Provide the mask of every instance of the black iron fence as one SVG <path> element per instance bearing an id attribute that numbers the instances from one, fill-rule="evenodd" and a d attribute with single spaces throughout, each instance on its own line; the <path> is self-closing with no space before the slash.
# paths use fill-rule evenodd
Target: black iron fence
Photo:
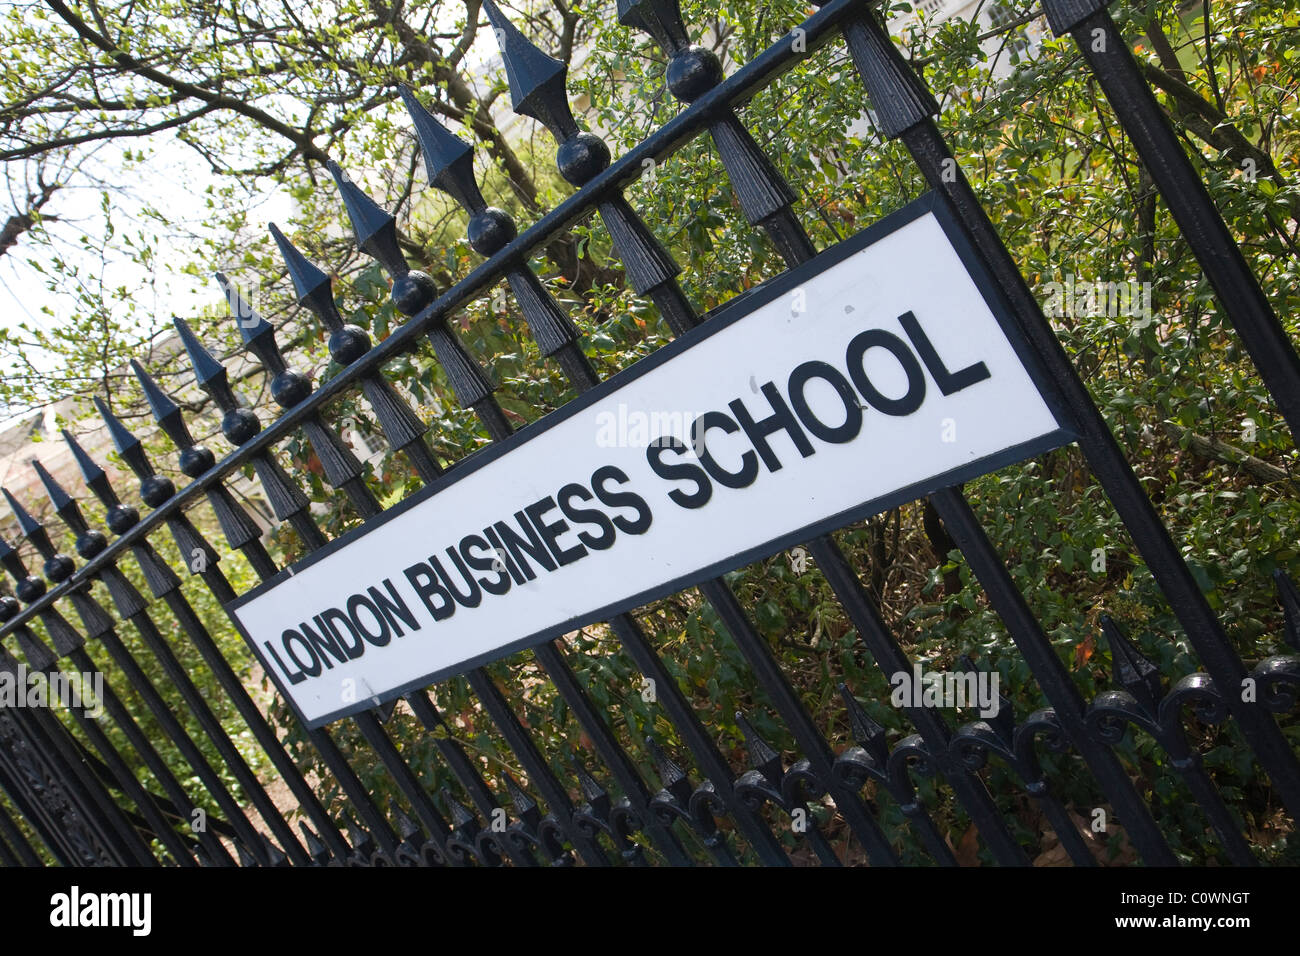
<path id="1" fill-rule="evenodd" d="M 181 409 L 139 364 L 134 367 L 157 422 L 178 450 L 185 488 L 156 473 L 140 441 L 100 404 L 118 452 L 137 477 L 147 515 L 121 500 L 100 465 L 65 433 L 114 541 L 98 530 L 45 469 L 39 476 L 82 561 L 80 568 L 16 499 L 8 502 L 43 566 L 36 575 L 9 543 L 0 546 L 17 598 L 0 598 L 0 668 L 17 679 L 38 671 L 52 684 L 82 675 L 90 687 L 63 719 L 48 707 L 0 706 L 0 863 L 31 866 L 49 858 L 66 865 L 513 865 L 855 862 L 892 866 L 903 856 L 880 822 L 888 805 L 902 810 L 907 842 L 940 866 L 959 860 L 932 807 L 939 794 L 968 818 L 987 857 L 1002 865 L 1027 865 L 1031 850 L 1010 809 L 1021 796 L 1042 814 L 1071 863 L 1094 865 L 1088 836 L 1062 798 L 1060 774 L 1090 774 L 1100 798 L 1096 811 L 1118 823 L 1145 864 L 1179 862 L 1116 745 L 1132 727 L 1154 739 L 1199 809 L 1203 830 L 1233 864 L 1256 863 L 1255 851 L 1200 758 L 1184 721 L 1230 722 L 1280 806 L 1293 821 L 1300 812 L 1300 763 L 1273 716 L 1292 710 L 1300 671 L 1300 595 L 1283 573 L 1276 578 L 1293 653 L 1247 665 L 1234 649 L 948 146 L 935 100 L 862 0 L 833 0 L 729 77 L 712 53 L 692 45 L 673 0 L 619 0 L 620 21 L 653 37 L 668 61 L 667 89 L 685 105 L 677 116 L 618 159 L 570 113 L 563 66 L 540 52 L 486 0 L 505 59 L 515 110 L 540 120 L 555 137 L 559 172 L 577 190 L 524 232 L 486 203 L 473 176 L 472 151 L 421 106 L 418 91 L 402 90 L 431 180 L 469 212 L 469 242 L 485 261 L 445 291 L 404 259 L 393 218 L 331 164 L 359 246 L 392 277 L 392 302 L 408 320 L 378 345 L 339 315 L 329 277 L 274 231 L 300 301 L 329 332 L 329 353 L 345 370 L 319 387 L 286 365 L 272 329 L 227 285 L 247 348 L 266 368 L 281 415 L 265 428 L 184 321 L 176 324 L 200 386 L 223 412 L 222 431 L 236 449 L 221 459 L 194 442 Z M 937 489 L 927 498 L 1025 662 L 1045 706 L 1018 715 L 1005 698 L 994 715 L 955 725 L 945 710 L 905 700 L 909 735 L 891 740 L 877 717 L 887 701 L 858 699 L 845 684 L 833 719 L 848 724 L 854 744 L 835 752 L 822 719 L 797 692 L 745 606 L 722 577 L 695 584 L 739 651 L 787 741 L 780 750 L 739 713 L 750 765 L 738 768 L 633 612 L 604 622 L 623 659 L 654 688 L 653 706 L 672 730 L 673 752 L 656 735 L 633 741 L 579 675 L 573 644 L 557 638 L 525 651 L 582 730 L 559 760 L 520 713 L 523 691 L 479 666 L 459 676 L 524 780 L 484 761 L 439 708 L 440 684 L 401 697 L 426 734 L 418 747 L 391 733 L 392 701 L 299 733 L 329 777 L 329 795 L 233 668 L 181 583 L 189 575 L 226 609 L 239 598 L 189 513 L 207 501 L 227 542 L 264 582 L 279 574 L 257 524 L 227 485 L 250 464 L 275 514 L 311 553 L 329 545 L 298 479 L 276 460 L 282 444 L 304 436 L 330 485 L 366 520 L 384 511 L 327 409 L 339 398 L 362 394 L 389 444 L 426 485 L 456 465 L 431 451 L 425 425 L 383 372 L 391 361 L 430 345 L 460 403 L 495 443 L 515 432 L 490 379 L 448 319 L 505 279 L 539 348 L 579 394 L 600 384 L 573 322 L 528 265 L 532 254 L 595 211 L 603 219 L 631 287 L 681 336 L 707 321 L 678 286 L 679 267 L 623 195 L 644 170 L 707 131 L 743 211 L 793 270 L 818 254 L 800 221 L 800 200 L 740 121 L 739 106 L 813 50 L 843 42 L 882 134 L 902 143 L 1001 297 L 1046 379 L 1044 388 L 1164 594 L 1203 669 L 1170 685 L 1115 621 L 1103 624 L 1116 687 L 1086 700 L 959 486 Z M 1155 100 L 1101 0 L 1043 0 L 1053 31 L 1073 36 L 1154 180 L 1293 434 L 1300 434 L 1300 365 L 1293 347 Z M 882 674 L 913 673 L 914 662 L 832 532 L 803 544 Z M 216 702 L 206 699 L 191 670 L 201 659 L 267 762 L 255 770 Z M 395 798 L 383 801 L 356 766 L 382 766 Z M 164 525 L 184 566 L 172 567 L 155 549 Z M 152 658 L 146 667 L 117 629 L 130 625 Z M 424 762 L 433 761 L 449 785 L 431 793 Z"/>

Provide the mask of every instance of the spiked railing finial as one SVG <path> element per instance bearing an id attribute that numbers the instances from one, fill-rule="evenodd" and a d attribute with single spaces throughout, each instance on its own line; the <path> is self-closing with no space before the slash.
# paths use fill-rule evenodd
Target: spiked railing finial
<path id="1" fill-rule="evenodd" d="M 102 468 L 91 458 L 78 441 L 66 428 L 60 432 L 72 453 L 86 484 L 107 507 L 116 503 L 116 497 Z"/>
<path id="2" fill-rule="evenodd" d="M 307 850 L 313 861 L 318 865 L 323 865 L 330 860 L 330 851 L 311 828 L 303 821 L 299 821 L 299 829 L 303 835 Z"/>
<path id="3" fill-rule="evenodd" d="M 48 536 L 43 527 L 13 496 L 6 488 L 0 487 L 0 492 L 4 497 L 16 519 L 24 536 L 31 540 L 43 554 L 49 546 Z M 38 542 L 38 538 L 44 540 Z"/>
<path id="4" fill-rule="evenodd" d="M 361 249 L 376 259 L 392 278 L 391 300 L 397 309 L 405 315 L 414 315 L 434 300 L 437 290 L 433 279 L 424 272 L 410 269 L 398 245 L 395 218 L 358 188 L 335 162 L 330 160 L 327 165 L 336 182 L 352 225 L 357 242 Z"/>
<path id="5" fill-rule="evenodd" d="M 44 571 L 46 577 L 53 582 L 61 582 L 70 576 L 75 570 L 75 564 L 68 556 L 58 553 L 43 525 L 38 521 L 4 488 L 0 488 L 0 492 L 5 498 L 18 521 L 25 537 L 30 541 L 45 560 Z"/>
<path id="6" fill-rule="evenodd" d="M 471 247 L 483 256 L 491 256 L 515 238 L 517 231 L 513 219 L 504 210 L 486 205 L 476 181 L 472 163 L 472 149 L 449 131 L 420 104 L 408 89 L 403 89 L 403 98 L 412 117 L 425 159 L 430 184 L 447 193 L 470 214 L 467 235 Z"/>
<path id="7" fill-rule="evenodd" d="M 131 359 L 130 363 L 134 373 L 142 388 L 147 402 L 156 421 L 164 430 L 175 444 L 183 448 L 193 443 L 178 406 L 163 390 L 136 359 Z"/>
<path id="8" fill-rule="evenodd" d="M 402 841 L 411 841 L 415 838 L 423 836 L 419 826 L 395 800 L 390 800 L 389 807 L 390 815 L 396 819 L 398 826 L 398 833 Z M 413 845 L 418 846 L 418 841 L 413 841 Z"/>
<path id="9" fill-rule="evenodd" d="M 100 396 L 96 395 L 91 398 L 101 417 L 105 422 L 116 449 L 123 459 L 137 475 L 143 478 L 153 473 L 153 469 L 149 464 L 139 439 L 125 427 Z"/>
<path id="10" fill-rule="evenodd" d="M 243 342 L 262 358 L 263 343 L 268 340 L 278 356 L 274 341 L 274 330 L 243 296 L 222 272 L 216 272 L 214 276 L 221 287 L 228 304 L 231 315 L 236 319 Z"/>
<path id="11" fill-rule="evenodd" d="M 465 832 L 472 832 L 478 830 L 478 822 L 476 817 L 465 805 L 458 801 L 446 786 L 441 786 L 438 794 L 449 812 L 451 825 L 453 829 Z"/>
<path id="12" fill-rule="evenodd" d="M 15 581 L 15 592 L 19 600 L 26 604 L 34 602 L 46 593 L 46 584 L 41 578 L 30 575 L 18 551 L 7 541 L 0 537 L 0 563 Z"/>
<path id="13" fill-rule="evenodd" d="M 56 512 L 74 531 L 78 533 L 86 527 L 86 523 L 76 502 L 56 480 L 39 460 L 33 459 L 31 463 L 39 478 Z"/>
<path id="14" fill-rule="evenodd" d="M 493 23 L 505 64 L 515 112 L 535 118 L 546 126 L 558 143 L 557 166 L 567 181 L 581 187 L 608 167 L 611 157 L 608 147 L 598 136 L 581 130 L 574 119 L 566 91 L 567 65 L 549 56 L 529 41 L 487 0 L 488 14 Z"/>
<path id="15" fill-rule="evenodd" d="M 184 319 L 176 318 L 174 322 L 194 368 L 198 385 L 209 395 L 223 412 L 222 429 L 224 435 L 236 445 L 241 445 L 250 440 L 261 430 L 261 424 L 256 415 L 250 408 L 242 407 L 229 383 L 226 370 L 199 341 Z"/>
<path id="16" fill-rule="evenodd" d="M 838 689 L 848 712 L 852 737 L 858 745 L 875 759 L 880 767 L 884 767 L 888 758 L 888 746 L 885 739 L 885 728 L 873 719 L 861 705 L 845 683 L 840 683 Z"/>
<path id="17" fill-rule="evenodd" d="M 275 223 L 270 223 L 268 227 L 276 242 L 285 263 L 299 303 L 311 310 L 327 329 L 335 332 L 343 323 L 333 299 L 332 285 L 329 275 L 306 258 L 283 233 Z"/>
<path id="18" fill-rule="evenodd" d="M 691 788 L 686 771 L 680 766 L 652 735 L 648 735 L 645 739 L 661 783 L 661 789 L 675 796 L 683 805 L 689 797 Z"/>
<path id="19" fill-rule="evenodd" d="M 783 770 L 780 756 L 757 731 L 743 713 L 737 711 L 734 715 L 737 723 L 743 734 L 752 766 L 763 774 L 771 784 L 777 784 L 783 775 Z"/>
<path id="20" fill-rule="evenodd" d="M 99 397 L 95 395 L 94 403 L 107 424 L 119 454 L 140 480 L 140 489 L 143 500 L 152 507 L 159 507 L 175 493 L 175 486 L 171 479 L 157 473 L 149 460 L 139 439 L 126 428 Z"/>
<path id="21" fill-rule="evenodd" d="M 85 481 L 106 509 L 106 521 L 111 531 L 118 535 L 124 534 L 139 521 L 139 514 L 136 508 L 122 503 L 111 485 L 105 472 L 85 451 L 74 437 L 65 429 L 62 433 L 80 467 Z"/>
<path id="22" fill-rule="evenodd" d="M 502 776 L 508 793 L 515 808 L 517 816 L 526 823 L 534 826 L 541 819 L 537 803 L 518 783 L 510 773 L 502 771 Z"/>
<path id="23" fill-rule="evenodd" d="M 486 206 L 476 181 L 473 169 L 473 148 L 453 134 L 420 103 L 411 89 L 404 85 L 398 89 L 413 123 L 425 163 L 428 179 L 431 185 L 450 194 L 462 207 L 475 214 Z"/>
<path id="24" fill-rule="evenodd" d="M 174 318 L 174 324 L 190 359 L 191 364 L 195 372 L 197 384 L 206 392 L 224 409 L 238 405 L 228 384 L 226 368 L 202 345 L 186 321 L 180 318 Z"/>
<path id="25" fill-rule="evenodd" d="M 598 813 L 607 813 L 610 805 L 610 797 L 608 792 L 589 772 L 576 753 L 570 753 L 569 762 L 578 781 L 584 799 Z"/>
<path id="26" fill-rule="evenodd" d="M 554 132 L 559 140 L 568 137 L 576 128 L 567 101 L 565 86 L 567 67 L 565 63 L 548 55 L 528 40 L 502 13 L 492 0 L 484 0 L 484 7 L 491 22 L 503 57 L 514 111 L 538 119 Z"/>
<path id="27" fill-rule="evenodd" d="M 1126 690 L 1152 715 L 1156 714 L 1159 702 L 1164 695 L 1164 691 L 1159 670 L 1155 664 L 1143 655 L 1136 645 L 1128 637 L 1123 630 L 1109 615 L 1103 614 L 1101 618 L 1102 629 L 1112 654 L 1114 682 Z"/>
<path id="28" fill-rule="evenodd" d="M 397 245 L 396 224 L 395 218 L 361 190 L 334 161 L 330 160 L 327 166 L 336 183 L 353 228 L 356 240 L 361 249 L 381 262 L 385 269 L 394 277 L 404 275 L 409 268 Z"/>
<path id="29" fill-rule="evenodd" d="M 215 456 L 206 448 L 195 444 L 178 406 L 136 360 L 132 359 L 131 365 L 142 387 L 154 418 L 180 451 L 179 465 L 182 472 L 193 479 L 200 476 L 215 463 Z"/>
<path id="30" fill-rule="evenodd" d="M 108 544 L 102 532 L 91 528 L 82 513 L 79 505 L 62 487 L 38 460 L 33 460 L 32 464 L 38 475 L 56 512 L 64 523 L 76 536 L 76 550 L 81 557 L 88 560 L 100 553 Z"/>
<path id="31" fill-rule="evenodd" d="M 237 318 L 246 347 L 256 355 L 272 376 L 270 387 L 272 398 L 283 408 L 289 408 L 306 399 L 311 394 L 311 382 L 306 376 L 295 370 L 289 369 L 276 341 L 274 328 L 255 312 L 222 273 L 216 273 L 216 277 L 225 291 L 232 312 Z"/>

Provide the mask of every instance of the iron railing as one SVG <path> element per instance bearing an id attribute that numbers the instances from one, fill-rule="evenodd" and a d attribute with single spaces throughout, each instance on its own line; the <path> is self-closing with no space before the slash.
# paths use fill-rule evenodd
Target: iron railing
<path id="1" fill-rule="evenodd" d="M 880 823 L 883 802 L 900 807 L 915 845 L 940 866 L 958 862 L 922 793 L 943 788 L 976 826 L 982 846 L 997 864 L 1026 865 L 1030 856 L 981 771 L 994 756 L 1041 811 L 1075 865 L 1095 863 L 1039 753 L 1076 753 L 1145 864 L 1179 862 L 1114 747 L 1133 724 L 1163 747 L 1228 860 L 1250 865 L 1256 856 L 1183 730 L 1185 707 L 1207 722 L 1233 721 L 1291 820 L 1300 812 L 1300 764 L 1272 716 L 1294 706 L 1300 655 L 1271 656 L 1250 670 L 1238 656 L 944 139 L 935 101 L 863 0 L 832 0 L 746 65 L 726 77 L 715 55 L 691 44 L 674 0 L 619 0 L 620 21 L 650 34 L 668 60 L 667 88 L 685 106 L 676 117 L 617 159 L 571 116 L 563 65 L 541 53 L 486 0 L 503 52 L 515 109 L 542 122 L 556 139 L 558 170 L 576 191 L 520 234 L 505 212 L 488 207 L 473 176 L 473 152 L 402 89 L 431 181 L 469 212 L 469 243 L 485 261 L 443 292 L 403 258 L 393 218 L 331 163 L 359 247 L 391 276 L 393 305 L 408 320 L 378 345 L 340 317 L 327 276 L 272 227 L 300 301 L 329 332 L 329 353 L 345 370 L 318 387 L 286 364 L 271 328 L 222 279 L 248 349 L 265 366 L 281 415 L 265 427 L 228 384 L 226 371 L 181 320 L 176 325 L 201 387 L 223 412 L 222 431 L 236 449 L 221 459 L 194 442 L 180 408 L 138 363 L 134 367 L 157 422 L 179 451 L 184 489 L 155 472 L 139 440 L 100 404 L 118 452 L 139 479 L 147 516 L 121 501 L 104 471 L 65 433 L 115 541 L 92 528 L 75 500 L 43 469 L 39 476 L 84 563 L 79 569 L 17 500 L 8 499 L 28 542 L 42 557 L 49 588 L 8 544 L 0 552 L 18 598 L 0 598 L 2 669 L 103 674 L 102 661 L 130 690 L 103 683 L 102 703 L 121 751 L 96 719 L 73 707 L 71 726 L 41 708 L 0 708 L 0 785 L 25 825 L 0 808 L 0 863 L 37 864 L 33 834 L 56 862 L 73 865 L 484 864 L 794 863 L 789 833 L 824 866 L 848 862 L 826 833 L 846 830 L 873 866 L 900 862 Z M 958 486 L 928 498 L 1031 672 L 1046 706 L 1018 717 L 1007 700 L 996 717 L 955 726 L 936 708 L 906 706 L 913 733 L 891 744 L 872 710 L 842 684 L 843 713 L 856 744 L 837 753 L 726 580 L 700 581 L 698 591 L 723 624 L 794 746 L 790 763 L 739 714 L 751 766 L 735 768 L 633 613 L 606 622 L 628 660 L 657 687 L 657 702 L 682 748 L 671 756 L 654 737 L 629 748 L 574 669 L 572 647 L 557 639 L 528 651 L 589 741 L 564 774 L 520 715 L 517 692 L 478 667 L 462 676 L 528 781 L 483 769 L 438 710 L 436 687 L 404 696 L 458 792 L 429 793 L 417 761 L 389 732 L 390 706 L 347 717 L 365 741 L 365 754 L 339 744 L 337 727 L 301 730 L 345 798 L 328 807 L 240 679 L 150 539 L 165 525 L 190 571 L 223 607 L 237 597 L 213 548 L 186 513 L 206 499 L 228 542 L 264 581 L 279 572 L 254 522 L 226 486 L 238 469 L 252 465 L 278 521 L 291 525 L 307 552 L 327 545 L 300 484 L 276 462 L 276 448 L 302 435 L 320 461 L 325 479 L 363 519 L 382 513 L 360 463 L 328 418 L 335 400 L 362 394 L 391 446 L 425 484 L 445 469 L 426 441 L 427 428 L 385 376 L 385 365 L 429 343 L 457 398 L 494 442 L 513 434 L 489 377 L 447 319 L 506 280 L 541 352 L 580 394 L 599 383 L 573 322 L 528 265 L 531 254 L 594 212 L 602 218 L 634 293 L 651 301 L 676 335 L 707 321 L 678 286 L 679 267 L 623 195 L 643 171 L 708 132 L 748 223 L 763 232 L 791 269 L 817 254 L 799 219 L 799 198 L 742 124 L 738 107 L 817 48 L 844 42 L 882 134 L 904 145 L 932 190 L 947 204 L 1037 354 L 1093 475 L 1121 517 L 1204 669 L 1166 688 L 1158 670 L 1112 620 L 1103 624 L 1117 687 L 1086 700 Z M 1043 0 L 1053 30 L 1074 36 L 1294 435 L 1300 433 L 1300 366 L 1294 349 L 1142 77 L 1102 0 Z M 824 534 L 805 545 L 871 658 L 884 674 L 912 671 L 913 661 L 835 538 Z M 298 804 L 297 831 L 262 785 L 168 641 L 174 629 L 195 649 Z M 402 799 L 382 807 L 353 764 L 379 761 Z M 1277 576 L 1290 645 L 1300 654 L 1300 600 L 1290 580 Z M 116 629 L 130 623 L 168 681 L 158 688 Z M 137 697 L 164 737 L 170 762 L 138 721 Z M 191 790 L 198 785 L 221 813 L 207 824 Z M 150 594 L 140 594 L 121 566 L 136 563 Z M 221 761 L 214 767 L 191 733 L 197 725 Z M 830 800 L 833 821 L 820 823 L 811 808 Z M 1252 676 L 1261 690 L 1249 701 L 1237 690 Z M 105 586 L 112 612 L 93 595 L 94 583 Z M 71 604 L 81 629 L 62 614 Z"/>

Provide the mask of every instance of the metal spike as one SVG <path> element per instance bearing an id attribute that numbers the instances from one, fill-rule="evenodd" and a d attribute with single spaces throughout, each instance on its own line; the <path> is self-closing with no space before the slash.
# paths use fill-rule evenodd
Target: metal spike
<path id="1" fill-rule="evenodd" d="M 779 781 L 783 773 L 780 754 L 769 745 L 741 712 L 737 711 L 734 716 L 745 738 L 751 765 L 762 773 L 772 783 Z"/>
<path id="2" fill-rule="evenodd" d="M 327 274 L 307 259 L 288 239 L 274 222 L 267 224 L 277 244 L 300 302 L 306 299 L 321 286 L 328 287 L 331 283 Z"/>
<path id="3" fill-rule="evenodd" d="M 983 718 L 998 734 L 1005 742 L 1010 743 L 1014 737 L 1015 727 L 1014 707 L 1008 698 L 999 691 L 997 713 L 991 717 Z M 964 672 L 983 673 L 987 669 L 979 667 L 967 654 L 962 654 L 959 658 L 958 663 L 959 669 Z"/>
<path id="4" fill-rule="evenodd" d="M 163 428 L 176 444 L 182 444 L 173 434 L 172 429 L 178 426 L 183 432 L 185 440 L 192 444 L 187 428 L 184 423 L 179 407 L 143 367 L 137 360 L 131 359 L 130 364 L 142 388 L 154 419 Z"/>
<path id="5" fill-rule="evenodd" d="M 274 346 L 274 329 L 252 306 L 222 272 L 215 272 L 215 277 L 222 289 L 227 300 L 230 313 L 236 320 L 243 341 L 250 346 L 261 340 L 269 338 Z"/>
<path id="6" fill-rule="evenodd" d="M 609 800 L 609 795 L 607 791 L 587 770 L 576 754 L 570 753 L 570 762 L 585 800 L 594 807 L 598 806 L 600 802 Z"/>
<path id="7" fill-rule="evenodd" d="M 503 771 L 502 776 L 518 816 L 525 819 L 527 814 L 537 812 L 538 806 L 535 800 L 516 782 L 511 774 Z"/>
<path id="8" fill-rule="evenodd" d="M 311 828 L 304 821 L 299 821 L 299 828 L 304 838 L 309 854 L 315 862 L 320 863 L 330 857 L 330 851 Z"/>
<path id="9" fill-rule="evenodd" d="M 845 683 L 841 683 L 838 687 L 841 697 L 845 703 L 849 718 L 852 736 L 856 743 L 873 757 L 883 767 L 888 758 L 888 747 L 886 743 L 884 727 L 872 718 L 861 705 Z"/>
<path id="10" fill-rule="evenodd" d="M 67 429 L 60 431 L 77 462 L 85 483 L 105 506 L 110 508 L 118 504 L 118 500 L 103 470 L 85 451 L 77 440 Z"/>
<path id="11" fill-rule="evenodd" d="M 397 245 L 395 219 L 348 178 L 341 168 L 331 159 L 326 165 L 335 180 L 353 228 L 357 243 L 361 249 L 379 261 L 394 278 L 405 275 L 409 268 Z"/>
<path id="12" fill-rule="evenodd" d="M 7 540 L 0 538 L 0 562 L 14 579 L 18 583 L 29 577 L 26 566 L 18 552 Z"/>
<path id="13" fill-rule="evenodd" d="M 234 839 L 240 866 L 243 867 L 254 867 L 259 866 L 259 863 L 242 841 Z"/>
<path id="14" fill-rule="evenodd" d="M 567 65 L 545 53 L 526 38 L 501 12 L 492 0 L 484 0 L 484 5 L 501 50 L 515 112 L 533 117 L 544 123 L 558 139 L 564 139 L 576 131 L 565 88 Z"/>
<path id="15" fill-rule="evenodd" d="M 48 538 L 42 525 L 20 504 L 6 488 L 0 487 L 0 492 L 6 500 L 17 521 L 24 536 L 31 540 L 34 536 L 43 536 L 48 544 Z"/>
<path id="16" fill-rule="evenodd" d="M 1282 569 L 1276 569 L 1273 576 L 1278 593 L 1284 612 L 1284 640 L 1292 647 L 1300 651 L 1300 592 L 1289 576 Z"/>
<path id="17" fill-rule="evenodd" d="M 345 819 L 348 841 L 354 852 L 366 856 L 373 852 L 374 843 L 369 833 L 363 829 L 359 825 L 349 814 Z"/>
<path id="18" fill-rule="evenodd" d="M 414 837 L 422 837 L 422 831 L 418 825 L 394 800 L 390 800 L 389 806 L 391 815 L 396 819 L 400 836 L 403 841 L 410 840 Z"/>
<path id="19" fill-rule="evenodd" d="M 143 479 L 155 473 L 146 456 L 142 445 L 138 438 L 127 429 L 117 417 L 109 409 L 104 401 L 98 396 L 93 396 L 92 399 L 101 417 L 105 421 L 117 451 L 137 476 Z"/>
<path id="20" fill-rule="evenodd" d="M 87 526 L 78 504 L 45 468 L 39 460 L 33 459 L 31 463 L 39 478 L 56 512 L 67 525 L 76 533 L 82 533 Z"/>
<path id="21" fill-rule="evenodd" d="M 300 304 L 310 309 L 330 331 L 335 331 L 343 325 L 333 299 L 332 285 L 329 275 L 306 258 L 288 239 L 274 223 L 270 223 L 269 228 L 276 242 L 286 266 Z"/>
<path id="22" fill-rule="evenodd" d="M 180 408 L 162 389 L 140 364 L 133 359 L 131 365 L 142 387 L 154 418 L 180 451 L 179 464 L 183 473 L 192 478 L 203 474 L 216 460 L 208 449 L 196 445 L 183 418 Z"/>
<path id="23" fill-rule="evenodd" d="M 1108 615 L 1103 614 L 1101 618 L 1102 629 L 1111 650 L 1114 672 L 1113 681 L 1128 690 L 1150 714 L 1155 714 L 1158 703 L 1164 694 L 1161 678 L 1157 666 L 1142 654 L 1136 645 L 1127 636 L 1119 625 Z"/>
<path id="24" fill-rule="evenodd" d="M 449 194 L 463 207 L 475 214 L 486 207 L 473 170 L 473 148 L 453 134 L 418 101 L 410 88 L 404 85 L 399 88 L 403 101 L 412 120 L 424 159 L 428 178 L 431 185 Z"/>
<path id="25" fill-rule="evenodd" d="M 445 805 L 449 808 L 452 828 L 460 830 L 470 826 L 477 828 L 477 819 L 469 809 L 458 801 L 446 787 L 439 787 L 439 794 Z"/>
<path id="26" fill-rule="evenodd" d="M 652 735 L 647 735 L 646 744 L 650 750 L 663 789 L 680 796 L 679 790 L 683 788 L 689 792 L 689 781 L 686 773 L 681 766 L 677 764 Z"/>
<path id="27" fill-rule="evenodd" d="M 269 861 L 270 866 L 277 867 L 288 865 L 288 859 L 286 854 L 264 834 L 259 833 L 262 845 Z"/>
<path id="28" fill-rule="evenodd" d="M 185 321 L 180 318 L 175 318 L 174 323 L 194 369 L 198 385 L 220 402 L 218 392 L 230 395 L 233 404 L 233 393 L 229 392 L 226 370 L 199 341 Z"/>

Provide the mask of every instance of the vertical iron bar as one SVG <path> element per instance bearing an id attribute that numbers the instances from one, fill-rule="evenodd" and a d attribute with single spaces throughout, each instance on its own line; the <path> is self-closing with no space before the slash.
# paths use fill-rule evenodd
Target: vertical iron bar
<path id="1" fill-rule="evenodd" d="M 1106 7 L 1107 0 L 1044 0 L 1043 7 L 1055 35 L 1070 34 L 1096 77 L 1121 126 L 1129 136 L 1228 317 L 1236 329 L 1262 379 L 1288 425 L 1296 443 L 1300 446 L 1300 358 L 1260 285 L 1143 76 L 1129 48 Z"/>

